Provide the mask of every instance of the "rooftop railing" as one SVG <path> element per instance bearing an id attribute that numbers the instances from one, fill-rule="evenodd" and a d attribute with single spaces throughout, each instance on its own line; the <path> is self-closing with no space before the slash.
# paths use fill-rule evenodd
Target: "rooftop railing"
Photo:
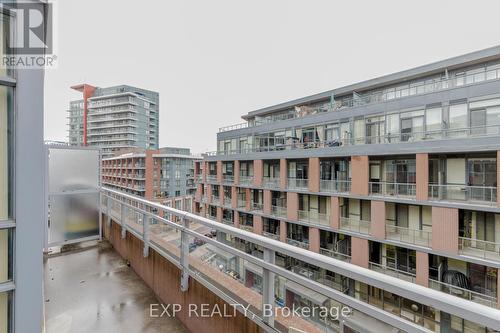
<path id="1" fill-rule="evenodd" d="M 386 224 L 386 238 L 389 239 L 398 241 L 427 247 L 431 247 L 432 235 L 431 231 L 422 230 L 418 230 Z"/>
<path id="2" fill-rule="evenodd" d="M 429 184 L 428 187 L 430 200 L 466 201 L 471 202 L 480 203 L 488 205 L 497 205 L 497 187 L 483 186 L 470 186 L 463 184 Z"/>
<path id="3" fill-rule="evenodd" d="M 331 103 L 326 103 L 321 106 L 313 108 L 309 108 L 306 112 L 290 112 L 285 114 L 273 115 L 251 122 L 241 123 L 219 128 L 219 132 L 229 131 L 244 128 L 263 125 L 264 124 L 290 119 L 300 118 L 311 115 L 327 112 L 331 112 L 347 108 L 351 108 L 376 103 L 385 102 L 393 100 L 455 88 L 500 79 L 500 69 L 485 69 L 480 72 L 457 76 L 450 78 L 438 78 L 419 81 L 410 84 L 400 88 L 388 89 L 385 91 L 378 91 L 365 94 L 357 94 L 351 97 L 344 97 Z"/>
<path id="4" fill-rule="evenodd" d="M 472 321 L 481 323 L 493 329 L 500 329 L 497 313 L 485 306 L 478 304 L 469 307 L 463 312 L 464 304 L 456 301 L 456 297 L 398 279 L 310 251 L 249 232 L 190 213 L 149 201 L 144 198 L 105 188 L 101 192 L 102 211 L 105 215 L 103 222 L 110 228 L 113 222 L 121 231 L 121 238 L 126 238 L 128 233 L 142 241 L 144 257 L 148 257 L 151 248 L 182 271 L 180 284 L 183 291 L 189 290 L 189 278 L 194 279 L 230 304 L 241 304 L 249 307 L 250 313 L 248 317 L 263 328 L 271 328 L 271 332 L 283 332 L 292 327 L 312 333 L 321 332 L 326 328 L 312 325 L 301 317 L 289 319 L 279 315 L 274 316 L 275 311 L 270 315 L 264 314 L 261 310 L 264 304 L 279 308 L 279 304 L 275 303 L 275 288 L 284 288 L 283 284 L 276 286 L 275 281 L 285 281 L 285 286 L 292 282 L 308 294 L 312 294 L 338 302 L 404 331 L 424 333 L 429 331 L 420 324 L 409 321 L 386 310 L 370 305 L 363 300 L 339 291 L 336 287 L 331 287 L 339 281 L 330 276 L 311 276 L 298 273 L 275 264 L 276 252 L 319 268 L 367 284 L 371 284 L 376 281 L 378 287 L 411 300 L 424 301 L 436 308 Z M 236 262 L 253 264 L 261 273 L 263 289 L 269 291 L 261 294 L 245 286 L 240 268 L 231 266 L 227 258 L 237 258 Z M 263 256 L 259 257 L 210 236 L 215 232 L 221 232 L 246 242 L 258 245 L 263 251 Z M 291 239 L 286 240 L 299 246 L 304 243 Z M 383 330 L 390 332 L 392 328 L 388 327 Z"/>
<path id="5" fill-rule="evenodd" d="M 353 145 L 374 144 L 391 144 L 395 143 L 410 144 L 419 141 L 448 140 L 452 139 L 474 137 L 496 136 L 500 135 L 500 125 L 485 125 L 471 127 L 453 128 L 407 133 L 392 133 L 379 136 L 362 136 L 338 138 L 328 141 L 300 142 L 288 142 L 271 146 L 253 147 L 248 147 L 240 149 L 206 152 L 207 156 L 247 154 L 265 152 L 271 152 L 287 150 L 309 149 L 330 148 L 334 149 Z"/>

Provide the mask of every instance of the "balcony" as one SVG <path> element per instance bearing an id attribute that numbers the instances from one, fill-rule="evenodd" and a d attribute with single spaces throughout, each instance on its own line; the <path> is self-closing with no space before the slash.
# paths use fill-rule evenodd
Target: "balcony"
<path id="1" fill-rule="evenodd" d="M 253 232 L 253 225 L 241 224 L 240 224 L 239 228 L 246 231 Z"/>
<path id="2" fill-rule="evenodd" d="M 288 189 L 301 190 L 308 190 L 308 179 L 290 178 L 288 178 Z"/>
<path id="3" fill-rule="evenodd" d="M 264 236 L 272 239 L 277 240 L 279 241 L 280 237 L 279 234 L 271 233 L 272 232 L 263 231 L 262 234 Z"/>
<path id="4" fill-rule="evenodd" d="M 369 234 L 371 229 L 371 222 L 369 221 L 359 220 L 352 218 L 345 217 L 341 217 L 340 220 L 340 227 L 341 229 L 364 234 Z"/>
<path id="5" fill-rule="evenodd" d="M 278 206 L 272 205 L 271 208 L 271 214 L 277 217 L 287 218 L 287 208 L 282 206 Z"/>
<path id="6" fill-rule="evenodd" d="M 223 216 L 222 221 L 222 223 L 229 225 L 233 225 L 234 224 L 232 220 L 230 219 L 224 218 Z"/>
<path id="7" fill-rule="evenodd" d="M 305 249 L 309 249 L 309 242 L 307 241 L 301 241 L 290 238 L 287 238 L 286 241 L 288 244 Z"/>
<path id="8" fill-rule="evenodd" d="M 203 195 L 201 198 L 201 202 L 203 203 L 207 203 L 208 201 L 208 199 L 206 195 Z"/>
<path id="9" fill-rule="evenodd" d="M 263 177 L 263 186 L 267 188 L 270 188 L 275 189 L 280 187 L 280 178 L 272 177 Z"/>
<path id="10" fill-rule="evenodd" d="M 243 186 L 251 186 L 253 182 L 253 176 L 240 176 L 239 180 L 238 185 Z"/>
<path id="11" fill-rule="evenodd" d="M 451 295 L 465 299 L 469 301 L 487 306 L 494 308 L 497 308 L 497 299 L 496 295 L 489 295 L 466 289 L 453 285 L 431 279 L 429 279 L 429 288 L 450 294 Z"/>
<path id="12" fill-rule="evenodd" d="M 298 216 L 299 220 L 306 223 L 323 225 L 324 226 L 330 226 L 330 216 L 326 214 L 317 212 L 318 211 L 310 211 L 298 210 Z"/>
<path id="13" fill-rule="evenodd" d="M 493 206 L 497 206 L 497 188 L 495 187 L 478 186 L 456 185 L 447 185 L 429 184 L 428 188 L 429 192 L 429 200 L 444 201 L 462 201 L 487 205 Z"/>
<path id="14" fill-rule="evenodd" d="M 238 208 L 242 209 L 246 208 L 246 200 L 242 199 L 238 199 Z"/>
<path id="15" fill-rule="evenodd" d="M 409 282 L 416 283 L 416 274 L 411 272 L 404 271 L 394 268 L 388 266 L 384 266 L 380 264 L 372 262 L 369 262 L 369 268 L 374 271 L 381 273 L 401 279 Z"/>
<path id="16" fill-rule="evenodd" d="M 254 202 L 252 200 L 251 205 L 251 209 L 252 211 L 261 212 L 263 211 L 263 205 L 262 203 Z"/>
<path id="17" fill-rule="evenodd" d="M 397 197 L 416 197 L 416 184 L 412 183 L 399 183 L 377 182 L 369 182 L 369 191 L 370 195 L 392 196 Z"/>
<path id="18" fill-rule="evenodd" d="M 468 238 L 463 237 L 459 237 L 459 253 L 464 255 L 482 258 L 484 259 L 500 261 L 500 243 L 486 241 Z"/>
<path id="19" fill-rule="evenodd" d="M 217 181 L 217 176 L 215 175 L 207 175 L 206 177 L 206 181 L 212 183 L 216 183 Z"/>
<path id="20" fill-rule="evenodd" d="M 337 259 L 347 262 L 350 262 L 351 260 L 351 256 L 347 254 L 336 251 L 329 249 L 324 248 L 320 248 L 320 254 L 321 254 Z"/>
<path id="21" fill-rule="evenodd" d="M 389 239 L 394 240 L 405 243 L 408 243 L 421 246 L 431 247 L 432 235 L 430 231 L 421 230 L 417 230 L 391 225 L 386 224 L 386 238 Z"/>
<path id="22" fill-rule="evenodd" d="M 320 191 L 322 192 L 337 193 L 346 193 L 350 192 L 351 188 L 351 181 L 347 180 L 320 180 Z"/>
<path id="23" fill-rule="evenodd" d="M 234 183 L 234 176 L 232 175 L 223 175 L 223 178 L 222 179 L 224 184 L 230 185 Z"/>
<path id="24" fill-rule="evenodd" d="M 211 204 L 215 205 L 219 205 L 220 203 L 220 201 L 219 196 L 213 195 L 211 197 Z"/>
<path id="25" fill-rule="evenodd" d="M 232 200 L 232 198 L 227 196 L 224 196 L 223 205 L 223 206 L 227 208 L 231 208 Z"/>

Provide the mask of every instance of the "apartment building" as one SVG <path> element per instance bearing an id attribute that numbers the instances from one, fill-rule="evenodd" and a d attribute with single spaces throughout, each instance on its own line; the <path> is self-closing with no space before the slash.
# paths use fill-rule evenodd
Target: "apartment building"
<path id="1" fill-rule="evenodd" d="M 158 200 L 162 202 L 166 198 L 188 196 L 193 196 L 196 189 L 194 181 L 194 162 L 202 160 L 200 156 L 192 155 L 189 148 L 164 147 L 156 150 L 134 149 L 118 153 L 116 156 L 110 157 L 103 160 L 102 171 L 102 182 L 105 186 L 129 193 L 144 197 L 151 200 Z"/>
<path id="2" fill-rule="evenodd" d="M 352 265 L 408 281 L 419 288 L 424 287 L 454 296 L 453 305 L 464 309 L 464 315 L 448 314 L 446 304 L 437 309 L 433 304 L 407 299 L 390 290 L 377 288 L 377 278 L 372 284 L 362 283 L 347 275 L 341 275 L 277 253 L 275 262 L 286 268 L 434 332 L 494 332 L 481 322 L 462 317 L 477 305 L 485 305 L 492 317 L 500 318 L 500 204 L 498 184 L 500 176 L 500 47 L 494 47 L 294 100 L 250 112 L 243 116 L 244 123 L 221 128 L 217 136 L 217 151 L 210 153 L 194 167 L 197 184 L 194 210 L 202 216 L 346 262 Z M 319 306 L 328 301 L 317 295 L 301 293 L 300 288 L 278 281 L 275 296 L 278 305 Z M 243 263 L 231 263 L 233 269 L 243 276 L 247 287 L 262 291 L 262 273 Z M 216 236 L 231 245 L 259 257 L 263 255 L 260 247 L 220 233 Z M 309 319 L 318 322 L 328 320 L 322 317 Z"/>
<path id="3" fill-rule="evenodd" d="M 69 144 L 74 145 L 95 146 L 102 147 L 103 157 L 112 156 L 113 152 L 123 149 L 135 147 L 146 149 L 158 149 L 159 127 L 159 93 L 126 85 L 103 88 L 95 87 L 88 84 L 80 84 L 70 88 L 82 92 L 82 99 L 71 101 L 68 112 L 69 124 Z"/>

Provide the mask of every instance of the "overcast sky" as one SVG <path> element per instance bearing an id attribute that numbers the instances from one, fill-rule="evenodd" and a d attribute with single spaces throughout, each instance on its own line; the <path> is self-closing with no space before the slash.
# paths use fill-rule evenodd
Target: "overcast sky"
<path id="1" fill-rule="evenodd" d="M 241 115 L 256 109 L 469 52 L 500 44 L 500 1 L 403 1 L 399 0 L 333 1 L 249 0 L 245 1 L 227 0 L 172 1 L 168 0 L 57 0 L 58 68 L 46 70 L 45 101 L 45 139 L 67 141 L 67 108 L 70 100 L 79 98 L 79 94 L 68 87 L 83 82 L 100 87 L 127 84 L 157 91 L 160 95 L 160 146 L 175 146 L 190 147 L 195 152 L 215 150 L 218 127 L 242 122 Z"/>

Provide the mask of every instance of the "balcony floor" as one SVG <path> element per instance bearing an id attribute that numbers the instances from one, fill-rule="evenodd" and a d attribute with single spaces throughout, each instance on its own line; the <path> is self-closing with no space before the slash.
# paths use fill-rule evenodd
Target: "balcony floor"
<path id="1" fill-rule="evenodd" d="M 45 293 L 45 327 L 47 333 L 84 332 L 189 332 L 178 319 L 165 317 L 153 318 L 149 317 L 149 305 L 161 303 L 153 293 L 117 253 L 108 242 L 102 242 L 85 248 L 73 247 L 70 251 L 49 256 L 45 261 L 44 283 Z"/>

